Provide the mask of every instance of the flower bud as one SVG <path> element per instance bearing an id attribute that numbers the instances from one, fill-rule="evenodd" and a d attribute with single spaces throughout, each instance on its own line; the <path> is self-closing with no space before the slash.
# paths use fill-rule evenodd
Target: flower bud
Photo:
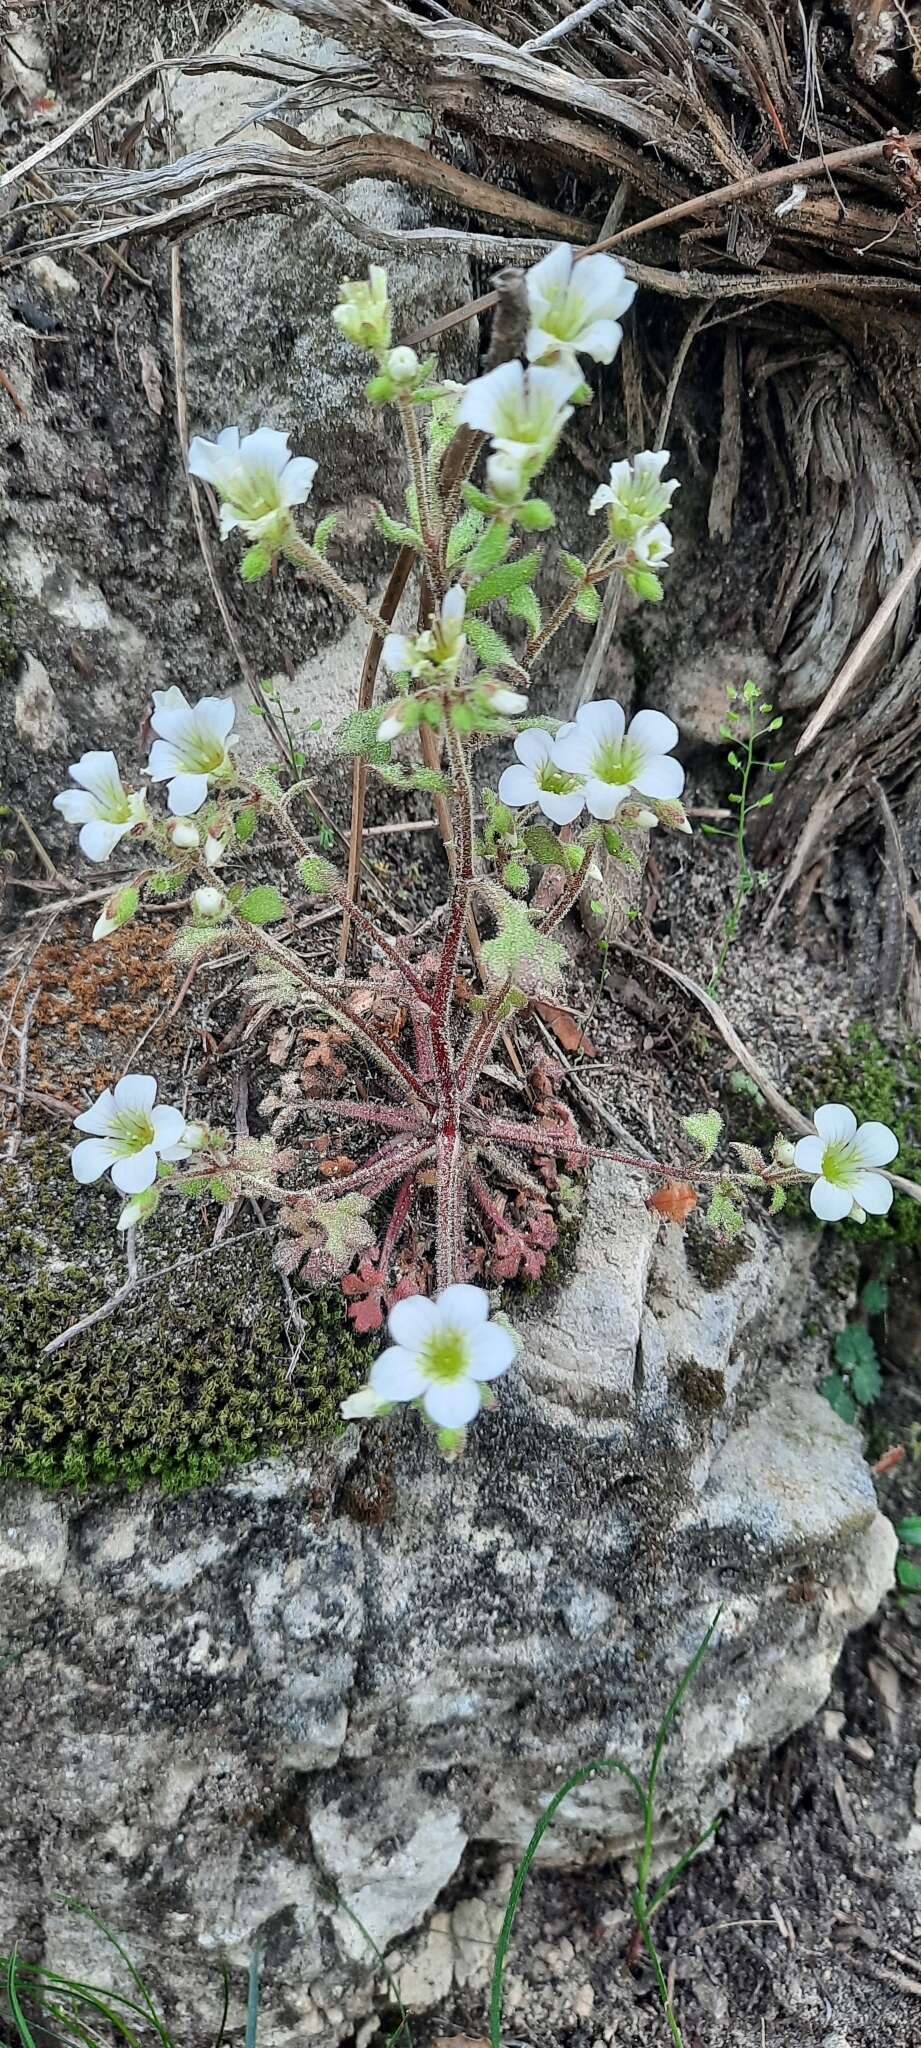
<path id="1" fill-rule="evenodd" d="M 194 1121 L 186 1123 L 180 1144 L 192 1151 L 200 1150 L 206 1147 L 210 1141 L 211 1134 L 208 1126 L 201 1122 Z"/>
<path id="2" fill-rule="evenodd" d="M 521 465 L 512 455 L 500 451 L 490 457 L 486 465 L 486 481 L 489 494 L 502 504 L 516 504 L 524 497 L 526 488 Z"/>
<path id="3" fill-rule="evenodd" d="M 117 895 L 108 899 L 93 927 L 92 936 L 93 941 L 103 940 L 118 928 L 118 917 L 112 914 L 118 900 Z"/>
<path id="4" fill-rule="evenodd" d="M 405 698 L 400 698 L 393 701 L 386 709 L 377 728 L 377 740 L 384 742 L 396 739 L 407 729 L 410 723 L 409 700 Z"/>
<path id="5" fill-rule="evenodd" d="M 356 345 L 378 354 L 390 348 L 391 316 L 388 300 L 386 271 L 380 266 L 370 265 L 368 281 L 344 279 L 340 284 L 340 299 L 333 311 L 333 320 L 343 334 Z"/>
<path id="6" fill-rule="evenodd" d="M 527 695 L 500 685 L 485 688 L 485 693 L 492 711 L 501 716 L 513 716 L 521 714 L 528 710 L 529 700 Z"/>
<path id="7" fill-rule="evenodd" d="M 203 853 L 205 864 L 212 869 L 219 865 L 225 858 L 227 850 L 226 834 L 216 835 L 209 831 L 206 837 Z"/>
<path id="8" fill-rule="evenodd" d="M 415 351 L 407 346 L 400 346 L 391 350 L 386 359 L 386 372 L 394 384 L 399 388 L 404 388 L 412 384 L 418 376 L 420 365 Z"/>
<path id="9" fill-rule="evenodd" d="M 635 815 L 635 823 L 637 827 L 647 830 L 651 830 L 659 826 L 660 821 L 656 814 L 648 809 L 642 808 Z"/>
<path id="10" fill-rule="evenodd" d="M 225 906 L 225 898 L 222 891 L 215 887 L 205 887 L 196 888 L 192 896 L 192 906 L 197 917 L 206 921 L 219 917 Z"/>
<path id="11" fill-rule="evenodd" d="M 167 827 L 168 836 L 176 848 L 186 850 L 197 849 L 199 844 L 199 836 L 197 827 L 187 818 L 182 817 L 172 820 Z"/>
<path id="12" fill-rule="evenodd" d="M 132 1196 L 120 1213 L 117 1225 L 118 1231 L 128 1231 L 154 1214 L 160 1203 L 160 1193 L 155 1184 Z"/>
<path id="13" fill-rule="evenodd" d="M 775 1141 L 772 1149 L 773 1157 L 777 1164 L 786 1167 L 792 1167 L 795 1162 L 795 1146 L 788 1140 L 779 1137 Z"/>

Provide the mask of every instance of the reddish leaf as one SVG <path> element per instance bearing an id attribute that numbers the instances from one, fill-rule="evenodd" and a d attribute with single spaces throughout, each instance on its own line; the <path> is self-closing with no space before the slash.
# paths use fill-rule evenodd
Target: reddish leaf
<path id="1" fill-rule="evenodd" d="M 353 1171 L 356 1163 L 350 1156 L 343 1154 L 333 1157 L 326 1157 L 321 1161 L 318 1169 L 321 1176 L 331 1178 L 343 1176 Z"/>
<path id="2" fill-rule="evenodd" d="M 697 1192 L 690 1184 L 670 1183 L 648 1197 L 647 1206 L 671 1222 L 683 1225 L 698 1204 L 699 1197 Z"/>
<path id="3" fill-rule="evenodd" d="M 597 1048 L 585 1036 L 582 1024 L 567 1011 L 554 1004 L 542 999 L 534 1002 L 533 1006 L 549 1027 L 565 1052 L 572 1054 L 580 1053 L 588 1059 L 598 1058 Z"/>

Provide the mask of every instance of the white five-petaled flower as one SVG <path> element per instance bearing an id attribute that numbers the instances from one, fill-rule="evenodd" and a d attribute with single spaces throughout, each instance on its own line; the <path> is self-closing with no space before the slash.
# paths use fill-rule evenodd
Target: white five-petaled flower
<path id="1" fill-rule="evenodd" d="M 168 780 L 168 806 L 175 816 L 186 817 L 197 813 L 206 799 L 211 778 L 227 778 L 232 772 L 229 736 L 234 723 L 235 708 L 231 700 L 207 697 L 190 707 L 182 691 L 174 686 L 166 691 L 153 691 L 154 711 L 151 718 L 152 730 L 159 736 L 152 745 L 148 765 L 153 781 Z"/>
<path id="2" fill-rule="evenodd" d="M 53 807 L 60 811 L 68 823 L 81 825 L 78 844 L 87 858 L 96 862 L 107 860 L 118 842 L 137 825 L 146 822 L 148 815 L 144 793 L 127 793 L 123 787 L 115 755 L 110 752 L 87 752 L 67 771 L 78 788 L 64 791 L 55 797 Z"/>
<path id="3" fill-rule="evenodd" d="M 530 320 L 526 344 L 527 359 L 533 363 L 566 366 L 580 376 L 576 359 L 580 352 L 598 362 L 611 363 L 620 346 L 622 331 L 619 320 L 633 302 L 637 286 L 628 280 L 621 264 L 610 255 L 598 254 L 574 262 L 574 250 L 562 243 L 527 271 L 526 282 Z"/>
<path id="4" fill-rule="evenodd" d="M 489 1320 L 490 1309 L 488 1293 L 474 1286 L 459 1282 L 446 1288 L 434 1301 L 418 1295 L 397 1303 L 390 1312 L 389 1329 L 394 1342 L 377 1358 L 370 1372 L 370 1389 L 383 1403 L 420 1401 L 427 1416 L 441 1428 L 460 1430 L 480 1412 L 483 1385 L 507 1371 L 516 1354 L 516 1343 L 509 1331 Z"/>
<path id="5" fill-rule="evenodd" d="M 584 797 L 590 816 L 609 821 L 633 791 L 648 798 L 667 800 L 679 797 L 684 785 L 684 769 L 669 753 L 678 741 L 678 729 L 670 718 L 656 710 L 641 710 L 625 729 L 625 715 L 619 703 L 612 700 L 582 705 L 575 722 L 557 735 L 553 749 L 553 764 L 567 773 L 584 779 Z"/>
<path id="6" fill-rule="evenodd" d="M 187 461 L 190 472 L 213 485 L 221 501 L 220 527 L 223 538 L 239 525 L 252 540 L 279 541 L 290 523 L 291 509 L 308 498 L 317 466 L 311 458 L 291 456 L 287 434 L 264 426 L 242 438 L 239 427 L 222 430 L 215 443 L 196 436 L 190 444 Z"/>
<path id="7" fill-rule="evenodd" d="M 589 505 L 590 515 L 602 509 L 607 509 L 609 529 L 613 538 L 631 545 L 639 555 L 638 541 L 654 532 L 668 534 L 668 529 L 659 525 L 679 485 L 677 479 L 664 480 L 662 474 L 670 459 L 669 450 L 643 451 L 631 460 L 622 460 L 611 465 L 609 483 L 598 487 Z M 661 550 L 656 559 L 663 559 Z M 651 559 L 641 554 L 643 560 Z"/>
<path id="8" fill-rule="evenodd" d="M 460 585 L 454 585 L 445 593 L 439 612 L 433 616 L 429 628 L 413 636 L 395 633 L 388 634 L 383 645 L 383 661 L 390 673 L 395 675 L 407 673 L 415 679 L 436 677 L 443 680 L 457 673 L 466 645 L 466 637 L 463 631 L 466 602 L 465 592 Z"/>
<path id="9" fill-rule="evenodd" d="M 817 1135 L 801 1138 L 794 1147 L 794 1165 L 805 1173 L 817 1176 L 810 1191 L 810 1206 L 815 1214 L 826 1221 L 842 1220 L 854 1211 L 861 1212 L 854 1220 L 863 1220 L 863 1214 L 884 1215 L 894 1199 L 892 1184 L 876 1169 L 888 1165 L 896 1156 L 899 1148 L 896 1135 L 882 1122 L 872 1121 L 859 1125 L 851 1108 L 841 1104 L 828 1104 L 816 1109 L 813 1119 Z"/>
<path id="10" fill-rule="evenodd" d="M 571 824 L 584 809 L 585 797 L 582 781 L 558 768 L 554 759 L 554 742 L 549 733 L 536 729 L 520 733 L 513 744 L 518 763 L 504 770 L 498 785 L 499 800 L 513 809 L 536 803 L 544 815 L 558 825 Z M 569 725 L 559 728 L 557 738 L 569 731 Z"/>
<path id="11" fill-rule="evenodd" d="M 490 435 L 495 450 L 520 464 L 523 477 L 534 477 L 553 453 L 572 408 L 568 402 L 582 380 L 577 366 L 531 367 L 525 370 L 519 361 L 502 364 L 467 386 L 458 411 L 458 422 Z"/>
<path id="12" fill-rule="evenodd" d="M 113 1183 L 120 1192 L 131 1195 L 142 1192 L 156 1181 L 158 1157 L 176 1161 L 187 1156 L 182 1141 L 186 1121 L 181 1111 L 167 1106 L 155 1107 L 157 1083 L 153 1075 L 129 1074 L 119 1081 L 113 1090 L 106 1089 L 92 1106 L 75 1119 L 75 1128 L 91 1134 L 71 1152 L 71 1168 L 78 1183 L 90 1183 L 110 1169 Z"/>

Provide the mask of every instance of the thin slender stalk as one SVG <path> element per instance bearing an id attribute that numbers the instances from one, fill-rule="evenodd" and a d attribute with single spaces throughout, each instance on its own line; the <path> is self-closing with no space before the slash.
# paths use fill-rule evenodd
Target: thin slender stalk
<path id="1" fill-rule="evenodd" d="M 397 1084 L 403 1094 L 422 1102 L 431 1110 L 431 1098 L 399 1054 L 382 1039 L 368 1023 L 355 1017 L 338 994 L 334 983 L 317 981 L 298 956 L 262 928 L 252 926 L 231 910 L 232 926 L 251 951 L 268 956 L 296 979 L 318 1005 L 358 1042 Z"/>
<path id="2" fill-rule="evenodd" d="M 343 579 L 324 556 L 292 531 L 285 540 L 283 552 L 294 564 L 307 568 L 315 578 L 351 610 L 360 617 L 382 638 L 386 636 L 387 625 Z"/>
<path id="3" fill-rule="evenodd" d="M 416 410 L 409 396 L 402 392 L 397 401 L 411 470 L 420 530 L 425 548 L 428 566 L 435 592 L 439 598 L 443 593 L 444 585 L 441 569 L 439 541 L 434 528 L 428 481 Z"/>
<path id="4" fill-rule="evenodd" d="M 613 563 L 608 570 L 609 559 L 616 545 L 610 538 L 606 537 L 587 564 L 585 578 L 572 583 L 541 630 L 530 642 L 526 651 L 525 664 L 527 668 L 531 667 L 569 616 L 582 592 L 599 578 L 601 572 L 607 569 L 610 574 L 618 565 Z"/>

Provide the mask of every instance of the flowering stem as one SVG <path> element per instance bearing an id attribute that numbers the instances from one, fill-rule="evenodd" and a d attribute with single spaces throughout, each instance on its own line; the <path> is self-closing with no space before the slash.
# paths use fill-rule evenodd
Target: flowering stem
<path id="1" fill-rule="evenodd" d="M 366 622 L 383 641 L 389 629 L 385 623 L 345 581 L 324 557 L 292 531 L 284 542 L 283 551 L 289 560 L 299 566 L 307 568 L 315 578 L 343 603 Z"/>
<path id="2" fill-rule="evenodd" d="M 450 916 L 432 1002 L 441 1028 L 446 1030 L 453 990 L 453 984 L 465 926 L 473 879 L 473 797 L 463 742 L 449 721 L 447 728 L 447 747 L 452 773 L 456 822 L 455 843 L 455 868 Z"/>
<path id="3" fill-rule="evenodd" d="M 436 1157 L 437 1162 L 436 1288 L 439 1293 L 464 1275 L 463 1236 L 464 1185 L 466 1168 L 466 1149 L 458 1129 L 450 1126 L 439 1134 Z"/>
<path id="4" fill-rule="evenodd" d="M 541 918 L 539 928 L 542 934 L 552 933 L 565 919 L 577 901 L 585 882 L 590 858 L 590 849 L 586 847 L 582 849 L 583 857 L 578 867 L 572 871 L 561 894 Z"/>
<path id="5" fill-rule="evenodd" d="M 569 616 L 582 592 L 593 583 L 599 571 L 603 570 L 615 545 L 608 536 L 594 554 L 587 565 L 584 577 L 572 583 L 540 632 L 532 639 L 527 648 L 525 657 L 526 665 L 530 667 Z"/>
<path id="6" fill-rule="evenodd" d="M 430 494 L 416 412 L 411 400 L 404 392 L 397 399 L 411 470 L 420 530 L 424 544 L 433 585 L 439 598 L 444 594 L 444 584 L 441 572 L 439 542 L 434 530 Z"/>

